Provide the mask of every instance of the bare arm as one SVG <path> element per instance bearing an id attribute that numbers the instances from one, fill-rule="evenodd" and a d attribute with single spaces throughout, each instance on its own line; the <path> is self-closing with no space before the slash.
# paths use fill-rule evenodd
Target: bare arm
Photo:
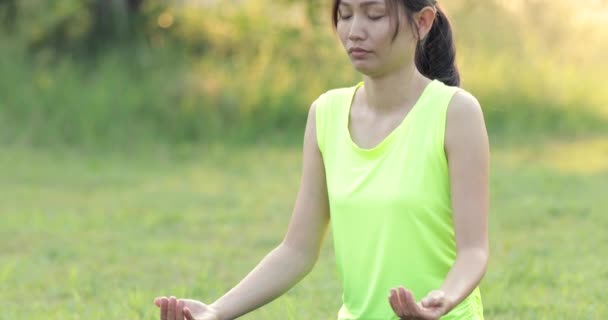
<path id="1" fill-rule="evenodd" d="M 448 109 L 444 148 L 448 159 L 453 215 L 457 252 L 456 259 L 440 289 L 432 291 L 417 304 L 412 292 L 404 288 L 392 289 L 389 295 L 389 302 L 394 311 L 402 319 L 416 319 L 435 320 L 446 314 L 466 298 L 480 282 L 485 272 L 489 255 L 488 234 L 489 184 L 489 142 L 481 108 L 474 97 L 464 92 L 457 92 L 453 98 Z"/>
<path id="2" fill-rule="evenodd" d="M 288 230 L 282 242 L 273 250 L 236 286 L 211 305 L 219 314 L 222 320 L 233 319 L 258 308 L 274 300 L 292 287 L 311 271 L 318 257 L 320 249 L 329 221 L 329 214 L 325 174 L 323 162 L 317 143 L 315 116 L 316 106 L 314 102 L 309 112 L 304 138 L 302 171 L 300 185 Z"/>
<path id="3" fill-rule="evenodd" d="M 449 311 L 466 298 L 479 283 L 485 274 L 489 254 L 488 231 L 489 189 L 489 142 L 481 108 L 475 98 L 468 94 L 460 92 L 455 95 L 448 110 L 445 147 L 448 158 L 452 198 L 453 216 L 457 249 L 457 257 L 441 288 L 445 294 Z"/>

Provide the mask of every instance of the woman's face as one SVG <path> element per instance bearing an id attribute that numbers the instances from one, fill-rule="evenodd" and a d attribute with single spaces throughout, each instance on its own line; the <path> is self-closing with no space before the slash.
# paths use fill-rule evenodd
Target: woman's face
<path id="1" fill-rule="evenodd" d="M 417 41 L 403 12 L 398 15 L 399 23 L 399 30 L 393 42 L 396 24 L 391 21 L 390 13 L 385 0 L 340 0 L 337 23 L 337 31 L 341 41 L 354 67 L 360 72 L 369 76 L 379 76 L 391 71 L 413 63 Z"/>

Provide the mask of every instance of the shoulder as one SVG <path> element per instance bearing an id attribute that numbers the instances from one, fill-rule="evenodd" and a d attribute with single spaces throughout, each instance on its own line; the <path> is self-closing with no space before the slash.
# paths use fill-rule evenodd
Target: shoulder
<path id="1" fill-rule="evenodd" d="M 321 95 L 330 96 L 343 95 L 351 93 L 351 92 L 357 88 L 358 84 L 355 85 L 346 87 L 342 87 L 334 88 L 330 89 Z"/>
<path id="2" fill-rule="evenodd" d="M 484 115 L 480 104 L 476 97 L 467 91 L 460 88 L 452 87 L 455 91 L 452 97 L 448 106 L 448 116 L 456 117 L 461 116 L 475 116 Z"/>
<path id="3" fill-rule="evenodd" d="M 309 114 L 309 119 L 311 114 L 314 118 L 314 115 L 323 117 L 325 114 L 329 113 L 327 116 L 336 112 L 340 109 L 338 106 L 343 105 L 351 100 L 353 93 L 357 86 L 353 86 L 349 87 L 343 87 L 330 89 L 326 91 L 316 98 L 310 107 Z"/>
<path id="4" fill-rule="evenodd" d="M 448 106 L 446 126 L 446 147 L 455 146 L 482 140 L 487 140 L 487 133 L 482 108 L 478 100 L 470 93 L 459 88 L 454 94 Z"/>
<path id="5" fill-rule="evenodd" d="M 328 90 L 322 94 L 311 104 L 308 115 L 307 126 L 310 135 L 316 139 L 320 150 L 324 150 L 325 137 L 332 134 L 328 131 L 335 127 L 330 124 L 335 123 L 345 108 L 340 108 L 348 101 L 349 102 L 355 87 L 342 87 Z"/>
<path id="6" fill-rule="evenodd" d="M 339 102 L 341 97 L 342 98 L 346 97 L 351 88 L 347 87 L 340 88 L 336 88 L 328 90 L 319 95 L 311 104 L 309 108 L 308 115 L 308 120 L 309 126 L 313 126 L 312 127 L 320 125 L 322 126 L 325 119 L 323 118 L 327 117 L 328 109 L 331 113 L 331 109 L 336 109 L 331 107 L 332 105 L 336 105 L 338 100 Z"/>
<path id="7" fill-rule="evenodd" d="M 332 105 L 337 104 L 341 102 L 349 101 L 352 96 L 358 85 L 355 85 L 347 87 L 342 87 L 330 89 L 319 96 L 315 101 L 317 105 L 321 108 L 325 105 Z"/>
<path id="8" fill-rule="evenodd" d="M 452 97 L 447 110 L 447 125 L 451 127 L 460 127 L 483 123 L 483 110 L 478 100 L 470 93 L 462 89 L 458 89 Z"/>

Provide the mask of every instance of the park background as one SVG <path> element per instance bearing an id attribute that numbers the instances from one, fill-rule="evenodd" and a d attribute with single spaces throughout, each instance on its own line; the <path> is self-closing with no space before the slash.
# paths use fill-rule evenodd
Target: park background
<path id="1" fill-rule="evenodd" d="M 0 0 L 0 299 L 3 305 L 0 319 L 157 319 L 154 296 L 173 295 L 211 302 L 236 283 L 284 236 L 299 183 L 302 135 L 310 102 L 326 90 L 354 84 L 361 78 L 352 69 L 331 27 L 330 1 L 312 0 L 205 0 Z M 490 230 L 491 260 L 481 287 L 487 319 L 605 319 L 608 315 L 605 293 L 608 282 L 608 196 L 608 5 L 608 1 L 524 0 L 453 0 L 440 3 L 452 20 L 463 87 L 475 95 L 482 104 L 492 145 Z M 318 264 L 310 275 L 282 297 L 242 319 L 334 319 L 340 304 L 340 292 L 329 233 Z"/>

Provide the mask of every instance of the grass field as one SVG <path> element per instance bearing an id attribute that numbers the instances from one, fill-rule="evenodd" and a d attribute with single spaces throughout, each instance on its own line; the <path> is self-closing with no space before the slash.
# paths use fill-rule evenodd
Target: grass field
<path id="1" fill-rule="evenodd" d="M 290 216 L 300 173 L 300 149 L 292 147 L 270 147 L 224 148 L 219 146 L 176 152 L 170 150 L 124 154 L 83 155 L 68 151 L 35 151 L 23 148 L 5 148 L 0 154 L 0 299 L 3 303 L 0 319 L 153 319 L 158 317 L 152 299 L 158 295 L 185 296 L 210 302 L 238 281 L 282 238 Z M 591 138 L 577 141 L 548 142 L 528 147 L 494 146 L 492 161 L 491 262 L 482 289 L 487 319 L 605 319 L 608 315 L 605 297 L 607 284 L 608 224 L 608 139 Z M 340 304 L 340 286 L 337 280 L 329 234 L 322 255 L 314 271 L 286 295 L 243 319 L 334 319 Z"/>

